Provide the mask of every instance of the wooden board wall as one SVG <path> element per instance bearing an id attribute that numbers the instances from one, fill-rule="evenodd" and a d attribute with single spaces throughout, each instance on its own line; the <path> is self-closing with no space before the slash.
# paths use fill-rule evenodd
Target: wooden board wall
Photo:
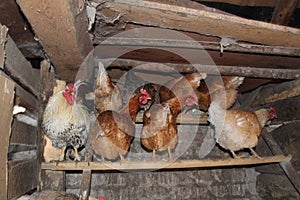
<path id="1" fill-rule="evenodd" d="M 14 90 L 14 83 L 0 74 L 0 95 L 1 99 L 0 108 L 2 114 L 0 116 L 0 128 L 1 126 L 0 133 L 1 138 L 0 143 L 1 148 L 0 155 L 0 161 L 1 159 L 0 166 L 0 199 L 7 199 L 7 181 L 8 177 L 7 158 L 9 142 L 10 133 L 11 133 L 12 112 L 13 108 Z"/>

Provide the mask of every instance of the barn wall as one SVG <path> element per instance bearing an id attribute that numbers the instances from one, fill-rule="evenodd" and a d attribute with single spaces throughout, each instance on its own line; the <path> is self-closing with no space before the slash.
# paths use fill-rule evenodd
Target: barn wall
<path id="1" fill-rule="evenodd" d="M 252 167 L 238 167 L 236 168 L 212 169 L 194 169 L 167 171 L 142 172 L 138 173 L 110 172 L 93 172 L 92 179 L 92 186 L 91 195 L 95 197 L 103 196 L 107 199 L 196 199 L 260 199 L 259 195 L 256 190 L 256 185 L 258 173 Z M 200 146 L 207 129 L 207 127 L 202 127 L 197 131 L 197 135 L 188 149 L 180 157 L 180 159 L 196 159 L 200 157 L 198 155 Z M 81 174 L 67 172 L 66 177 L 66 185 L 67 191 L 78 194 L 81 182 Z M 194 129 L 189 126 L 181 126 L 183 131 L 179 134 L 180 142 L 189 145 L 189 139 L 184 138 L 193 137 L 193 133 Z M 128 156 L 129 159 L 133 159 L 132 152 L 146 153 L 140 146 L 139 138 L 136 138 Z M 227 157 L 230 155 L 222 151 L 216 146 L 208 157 Z M 167 153 L 163 153 L 160 158 L 168 159 Z M 146 158 L 151 159 L 151 153 L 147 153 Z M 137 128 L 137 134 L 141 129 L 141 124 Z"/>

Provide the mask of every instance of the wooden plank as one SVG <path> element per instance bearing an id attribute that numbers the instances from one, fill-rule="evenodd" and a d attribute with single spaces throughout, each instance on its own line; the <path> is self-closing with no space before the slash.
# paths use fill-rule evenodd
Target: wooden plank
<path id="1" fill-rule="evenodd" d="M 245 19 L 240 17 L 226 15 L 217 13 L 171 5 L 147 1 L 143 1 L 133 0 L 129 1 L 121 0 L 116 0 L 113 2 L 106 2 L 103 6 L 113 11 L 119 13 L 123 16 L 122 19 L 128 22 L 138 24 L 157 27 L 167 28 L 204 34 L 229 37 L 239 40 L 263 44 L 291 47 L 300 47 L 300 30 L 295 28 L 285 27 L 273 24 L 252 20 Z"/>
<path id="2" fill-rule="evenodd" d="M 7 35 L 8 29 L 6 26 L 2 26 L 0 22 L 0 68 L 3 68 L 5 59 L 5 44 L 7 39 Z"/>
<path id="3" fill-rule="evenodd" d="M 45 51 L 51 60 L 56 70 L 56 72 L 59 78 L 69 81 L 74 81 L 78 69 L 85 57 L 92 49 L 92 45 L 87 30 L 87 21 L 86 12 L 84 4 L 84 1 L 62 1 L 42 0 L 44 1 L 36 0 L 18 0 L 17 2 L 26 17 L 29 21 Z"/>
<path id="4" fill-rule="evenodd" d="M 235 159 L 229 158 L 223 159 L 219 159 L 211 160 L 213 159 L 193 160 L 179 160 L 170 163 L 162 161 L 153 162 L 149 161 L 142 161 L 138 162 L 134 161 L 122 162 L 110 162 L 106 163 L 98 162 L 77 162 L 79 163 L 69 162 L 47 163 L 42 163 L 42 168 L 50 170 L 81 170 L 85 169 L 96 170 L 136 170 L 159 169 L 163 168 L 166 169 L 195 168 L 215 167 L 232 166 L 258 165 L 260 164 L 275 163 L 284 161 L 285 159 L 289 159 L 289 156 L 277 155 L 278 156 L 266 157 L 261 159 L 252 157 L 247 158 Z"/>
<path id="5" fill-rule="evenodd" d="M 32 145 L 36 145 L 37 141 L 36 142 L 37 134 L 37 129 L 31 126 L 24 123 L 17 121 L 19 120 L 14 119 L 12 125 L 12 129 L 11 133 L 10 144 L 23 144 Z"/>
<path id="6" fill-rule="evenodd" d="M 296 170 L 290 161 L 291 159 L 292 158 L 288 159 L 287 159 L 282 162 L 280 162 L 280 165 L 283 170 L 291 182 L 294 187 L 295 187 L 296 191 L 300 194 L 300 177 Z M 261 135 L 262 135 L 262 137 L 270 149 L 273 154 L 273 155 L 278 154 L 282 154 L 283 152 L 271 134 L 265 130 L 264 129 Z"/>
<path id="7" fill-rule="evenodd" d="M 180 113 L 176 119 L 176 123 L 179 124 L 189 124 L 193 125 L 198 124 L 208 124 L 207 120 L 208 116 L 204 113 L 193 113 L 189 112 L 184 114 Z M 144 113 L 145 112 L 141 111 L 137 114 L 136 121 L 136 123 L 143 123 L 143 117 Z"/>
<path id="8" fill-rule="evenodd" d="M 39 105 L 39 109 L 38 107 L 39 112 L 38 119 L 38 128 L 36 140 L 37 140 L 37 158 L 38 162 L 37 171 L 39 179 L 38 186 L 38 191 L 40 191 L 44 185 L 51 181 L 51 178 L 49 181 L 49 176 L 47 176 L 48 172 L 42 172 L 41 167 L 41 163 L 43 158 L 44 148 L 45 142 L 43 142 L 43 137 L 42 139 L 43 132 L 41 127 L 42 123 L 42 120 L 45 108 L 49 98 L 52 94 L 52 90 L 55 84 L 55 74 L 53 68 L 53 66 L 47 60 L 43 60 L 41 63 L 40 70 L 40 93 L 38 97 Z M 60 173 L 55 176 L 60 176 L 59 180 L 60 179 L 64 180 L 65 179 L 65 175 L 64 173 Z M 49 189 L 51 188 L 47 188 L 45 189 Z"/>
<path id="9" fill-rule="evenodd" d="M 88 200 L 89 198 L 91 186 L 91 183 L 92 173 L 90 169 L 84 169 L 82 174 L 82 178 L 80 191 L 79 200 Z"/>
<path id="10" fill-rule="evenodd" d="M 240 6 L 244 6 L 261 7 L 275 7 L 277 4 L 278 0 L 196 0 L 196 1 L 201 3 L 202 2 L 209 2 L 222 3 L 226 3 Z M 298 3 L 297 7 L 300 7 L 300 3 Z"/>
<path id="11" fill-rule="evenodd" d="M 41 173 L 41 180 L 43 180 L 40 190 L 44 190 L 59 191 L 65 191 L 66 189 L 66 182 L 65 171 L 58 171 L 46 170 L 42 170 Z"/>
<path id="12" fill-rule="evenodd" d="M 36 172 L 37 163 L 36 159 L 30 159 L 32 160 L 27 160 L 9 161 L 8 166 L 9 170 L 8 175 L 8 199 L 16 198 L 36 188 L 37 182 L 37 170 Z"/>
<path id="13" fill-rule="evenodd" d="M 273 13 L 272 20 L 271 18 L 271 23 L 283 25 L 288 25 L 289 22 L 293 13 L 297 6 L 299 2 L 299 0 L 279 0 L 277 5 Z"/>
<path id="14" fill-rule="evenodd" d="M 142 36 L 133 38 L 115 37 L 102 39 L 100 40 L 94 39 L 94 43 L 100 45 L 111 46 L 109 45 L 116 46 L 136 46 L 140 47 L 161 48 L 178 48 L 206 50 L 214 50 L 221 51 L 220 43 L 218 42 L 197 41 L 192 39 L 188 40 L 163 39 L 157 38 L 156 39 L 152 38 L 142 38 Z M 276 46 L 270 46 L 250 44 L 242 44 L 238 43 L 231 44 L 224 49 L 224 51 L 235 52 L 253 53 L 258 54 L 275 55 L 296 56 L 300 56 L 300 48 L 296 48 Z"/>
<path id="15" fill-rule="evenodd" d="M 253 100 L 250 106 L 254 108 L 263 105 L 281 100 L 287 99 L 288 98 L 300 96 L 300 78 L 296 80 L 292 81 L 274 85 L 264 87 L 261 90 L 256 96 Z"/>
<path id="16" fill-rule="evenodd" d="M 286 79 L 295 79 L 300 77 L 300 70 L 281 69 L 263 68 L 254 68 L 239 66 L 204 65 L 200 64 L 182 64 L 164 63 L 160 63 L 140 61 L 127 59 L 101 59 L 101 60 L 105 66 L 109 65 L 114 66 L 121 67 L 119 68 L 128 70 L 135 66 L 139 66 L 139 70 L 143 64 L 143 71 L 153 72 L 155 71 L 167 73 L 174 73 L 174 71 L 182 73 L 191 73 L 197 70 L 208 74 L 225 75 L 240 76 L 258 78 Z M 170 66 L 167 68 L 164 66 Z"/>
<path id="17" fill-rule="evenodd" d="M 4 68 L 9 74 L 16 82 L 36 96 L 38 95 L 39 87 L 39 76 L 38 71 L 33 69 L 31 65 L 25 58 L 19 50 L 16 45 L 14 41 L 8 36 L 7 42 L 5 46 L 6 56 L 5 64 Z"/>
<path id="18" fill-rule="evenodd" d="M 13 82 L 1 75 L 0 76 L 0 95 L 1 99 L 0 106 L 1 113 L 0 118 L 0 128 L 1 126 L 0 133 L 1 137 L 0 142 L 1 149 L 0 154 L 0 161 L 1 159 L 0 166 L 0 199 L 7 199 L 7 181 L 8 177 L 7 158 L 8 153 L 9 141 L 11 130 L 11 124 L 13 116 L 12 115 L 13 108 L 14 90 L 14 86 Z"/>

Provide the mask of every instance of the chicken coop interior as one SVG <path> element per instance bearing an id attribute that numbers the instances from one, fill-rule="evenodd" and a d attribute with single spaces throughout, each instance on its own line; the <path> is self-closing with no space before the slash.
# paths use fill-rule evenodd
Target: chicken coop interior
<path id="1" fill-rule="evenodd" d="M 135 0 L 76 0 L 62 1 L 40 0 L 7 0 L 0 2 L 0 51 L 1 135 L 0 146 L 4 147 L 0 153 L 0 199 L 41 199 L 45 200 L 78 199 L 82 200 L 145 199 L 300 199 L 300 0 L 157 0 L 153 1 Z"/>

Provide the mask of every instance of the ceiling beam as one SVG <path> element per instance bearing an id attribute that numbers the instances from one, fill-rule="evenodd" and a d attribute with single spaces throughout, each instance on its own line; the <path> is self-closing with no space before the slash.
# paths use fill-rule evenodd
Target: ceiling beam
<path id="1" fill-rule="evenodd" d="M 300 70 L 279 69 L 265 68 L 255 68 L 236 66 L 205 65 L 201 64 L 184 64 L 164 63 L 160 63 L 140 61 L 127 59 L 119 59 L 110 58 L 106 59 L 101 59 L 104 65 L 108 67 L 109 66 L 118 67 L 122 69 L 130 70 L 133 67 L 137 67 L 138 65 L 138 70 L 149 72 L 155 72 L 168 73 L 168 74 L 176 72 L 185 73 L 191 73 L 197 71 L 197 70 L 209 74 L 222 75 L 241 76 L 246 77 L 261 78 L 284 79 L 296 79 L 300 77 Z"/>
<path id="2" fill-rule="evenodd" d="M 245 19 L 240 17 L 226 15 L 218 13 L 171 5 L 147 1 L 143 1 L 133 0 L 129 1 L 121 0 L 116 0 L 112 2 L 107 2 L 101 6 L 103 6 L 115 12 L 119 12 L 125 22 L 131 23 L 165 28 L 192 32 L 211 35 L 230 37 L 238 40 L 270 45 L 286 46 L 295 47 L 300 47 L 300 30 L 295 28 L 285 27 L 268 23 L 252 20 Z"/>
<path id="3" fill-rule="evenodd" d="M 202 2 L 207 2 L 222 3 L 226 3 L 241 6 L 250 6 L 257 7 L 255 6 L 268 7 L 276 7 L 278 0 L 196 0 L 196 1 L 201 3 Z M 297 5 L 298 9 L 300 6 L 300 1 Z M 285 0 L 288 1 L 290 0 Z"/>
<path id="4" fill-rule="evenodd" d="M 273 13 L 272 20 L 271 18 L 271 23 L 283 25 L 288 25 L 289 22 L 293 13 L 296 8 L 296 7 L 299 2 L 299 0 L 279 0 L 277 5 Z"/>
<path id="5" fill-rule="evenodd" d="M 87 20 L 85 8 L 83 0 L 76 1 L 76 0 L 65 1 L 51 0 L 17 0 L 17 2 L 23 12 L 30 23 L 36 35 L 54 66 L 58 78 L 69 81 L 73 81 L 75 78 L 78 70 L 85 57 L 92 49 L 92 45 L 87 30 Z"/>

